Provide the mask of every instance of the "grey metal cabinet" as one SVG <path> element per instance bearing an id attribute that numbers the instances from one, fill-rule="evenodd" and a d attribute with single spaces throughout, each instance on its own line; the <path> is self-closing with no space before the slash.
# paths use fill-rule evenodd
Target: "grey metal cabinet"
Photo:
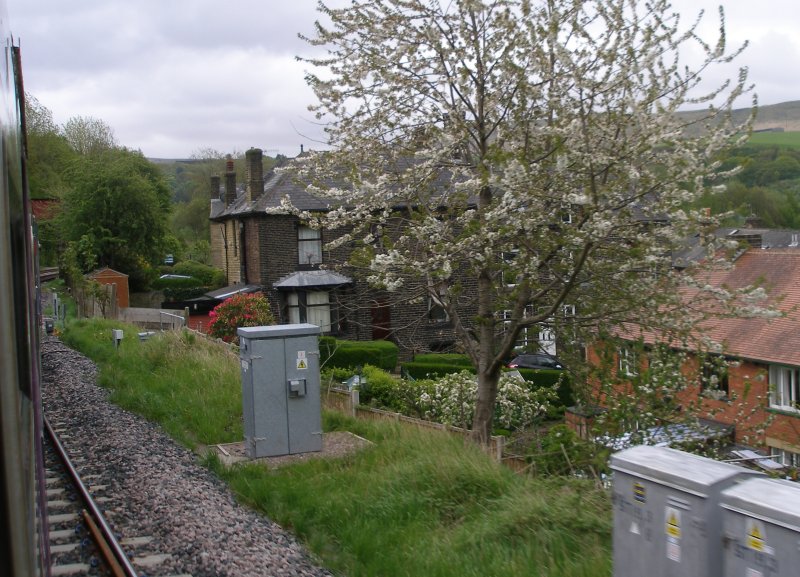
<path id="1" fill-rule="evenodd" d="M 722 553 L 720 496 L 722 491 L 758 473 L 735 465 L 720 462 L 665 447 L 637 446 L 612 455 L 611 467 L 614 472 L 613 489 L 613 553 L 614 577 L 722 577 Z"/>
<path id="2" fill-rule="evenodd" d="M 794 577 L 800 574 L 800 485 L 794 482 L 762 478 L 749 480 L 722 493 L 721 505 L 723 517 L 724 556 L 723 563 L 725 577 Z"/>
<path id="3" fill-rule="evenodd" d="M 319 352 L 318 343 L 319 327 L 310 323 L 259 327 L 239 328 L 243 405 L 245 444 L 248 456 L 253 458 L 322 451 L 322 441 Z"/>

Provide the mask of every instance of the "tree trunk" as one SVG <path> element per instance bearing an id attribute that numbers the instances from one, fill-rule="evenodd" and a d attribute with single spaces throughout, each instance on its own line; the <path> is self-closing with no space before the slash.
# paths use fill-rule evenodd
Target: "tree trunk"
<path id="1" fill-rule="evenodd" d="M 488 445 L 491 439 L 494 411 L 500 372 L 499 367 L 493 367 L 495 338 L 492 291 L 493 286 L 490 271 L 484 270 L 478 277 L 478 353 L 477 372 L 478 378 L 477 397 L 472 429 L 473 439 L 484 445 Z"/>
<path id="2" fill-rule="evenodd" d="M 483 445 L 488 445 L 491 440 L 495 401 L 496 401 L 499 377 L 499 373 L 489 374 L 479 371 L 478 376 L 477 398 L 472 428 L 472 436 L 473 440 Z"/>

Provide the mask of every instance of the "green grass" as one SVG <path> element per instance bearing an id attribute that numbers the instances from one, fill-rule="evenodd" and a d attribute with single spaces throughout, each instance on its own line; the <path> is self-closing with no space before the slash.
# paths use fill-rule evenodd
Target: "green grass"
<path id="1" fill-rule="evenodd" d="M 112 390 L 111 401 L 161 425 L 172 437 L 191 448 L 201 445 L 238 441 L 243 438 L 241 388 L 238 356 L 227 348 L 187 332 L 172 332 L 158 333 L 148 340 L 141 343 L 137 334 L 143 329 L 119 322 L 97 319 L 75 321 L 68 324 L 62 338 L 65 343 L 84 353 L 100 365 L 99 384 Z M 124 337 L 119 348 L 115 350 L 111 336 L 112 328 L 123 329 Z"/>
<path id="2" fill-rule="evenodd" d="M 776 145 L 800 148 L 800 132 L 796 131 L 790 131 L 788 132 L 761 132 L 753 133 L 748 140 L 748 144 Z"/>
<path id="3" fill-rule="evenodd" d="M 225 468 L 212 456 L 204 461 L 228 483 L 241 500 L 295 532 L 329 569 L 346 576 L 416 576 L 435 577 L 504 576 L 591 577 L 611 574 L 611 513 L 608 495 L 590 482 L 564 478 L 538 479 L 518 476 L 495 462 L 473 445 L 441 432 L 422 431 L 395 423 L 352 420 L 337 413 L 324 413 L 324 430 L 347 430 L 373 441 L 374 445 L 352 456 L 328 460 L 308 460 L 273 471 L 254 464 Z M 112 400 L 159 423 L 177 439 L 189 445 L 241 440 L 241 405 L 238 358 L 218 345 L 184 335 L 165 335 L 140 344 L 134 327 L 124 327 L 125 338 L 119 350 L 113 349 L 110 328 L 120 328 L 118 323 L 86 321 L 69 324 L 65 340 L 100 363 L 102 384 L 114 390 Z"/>

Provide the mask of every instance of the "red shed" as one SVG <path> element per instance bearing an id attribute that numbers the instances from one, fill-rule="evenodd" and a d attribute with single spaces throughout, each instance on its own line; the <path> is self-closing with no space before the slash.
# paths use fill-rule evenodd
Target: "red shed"
<path id="1" fill-rule="evenodd" d="M 108 285 L 116 284 L 117 304 L 120 307 L 125 308 L 129 307 L 129 298 L 128 275 L 114 270 L 107 267 L 105 267 L 86 275 L 91 279 L 103 284 Z"/>

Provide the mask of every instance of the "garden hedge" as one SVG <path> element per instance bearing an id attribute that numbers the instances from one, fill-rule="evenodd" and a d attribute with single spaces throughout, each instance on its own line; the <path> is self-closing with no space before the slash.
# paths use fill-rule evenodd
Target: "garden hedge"
<path id="1" fill-rule="evenodd" d="M 476 372 L 472 365 L 453 364 L 446 362 L 436 363 L 428 361 L 421 362 L 415 361 L 406 362 L 401 365 L 401 374 L 405 377 L 410 377 L 414 379 L 439 378 L 449 374 L 459 373 L 464 370 L 474 373 Z"/>
<path id="2" fill-rule="evenodd" d="M 387 341 L 353 341 L 341 340 L 326 336 L 320 338 L 320 359 L 321 365 L 327 368 L 350 368 L 363 367 L 368 364 L 382 369 L 388 372 L 393 372 L 397 364 L 398 354 L 398 348 L 394 343 Z"/>
<path id="3" fill-rule="evenodd" d="M 574 405 L 574 398 L 572 390 L 570 374 L 566 371 L 551 369 L 516 369 L 521 374 L 526 381 L 534 383 L 536 387 L 543 387 L 550 386 L 562 379 L 558 389 L 558 403 L 563 407 L 568 407 Z"/>

